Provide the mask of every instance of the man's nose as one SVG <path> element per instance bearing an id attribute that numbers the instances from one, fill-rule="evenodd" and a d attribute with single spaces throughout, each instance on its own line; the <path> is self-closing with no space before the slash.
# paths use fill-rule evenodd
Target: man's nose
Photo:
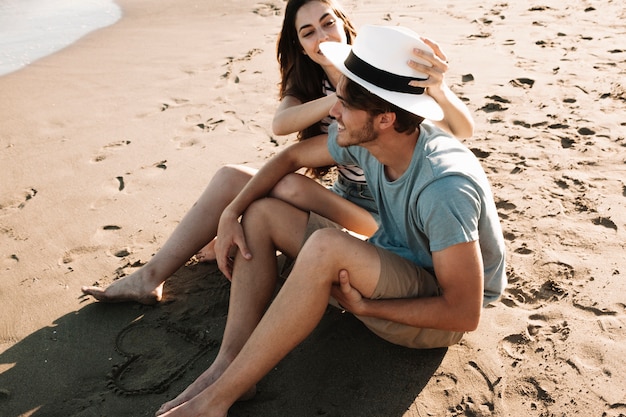
<path id="1" fill-rule="evenodd" d="M 334 105 L 331 108 L 329 112 L 329 115 L 336 119 L 338 119 L 337 118 L 339 114 L 338 105 L 339 107 L 340 103 L 339 101 L 336 101 Z"/>

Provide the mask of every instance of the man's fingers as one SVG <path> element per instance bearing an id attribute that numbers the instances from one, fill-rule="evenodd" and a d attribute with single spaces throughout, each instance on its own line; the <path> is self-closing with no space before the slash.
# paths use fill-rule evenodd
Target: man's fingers
<path id="1" fill-rule="evenodd" d="M 231 265 L 230 258 L 227 256 L 221 256 L 216 259 L 217 261 L 219 270 L 224 274 L 226 278 L 230 280 L 232 279 L 231 272 Z"/>
<path id="2" fill-rule="evenodd" d="M 349 280 L 349 275 L 347 270 L 343 269 L 339 271 L 339 281 L 341 290 L 345 293 L 349 292 L 351 288 Z"/>
<path id="3" fill-rule="evenodd" d="M 241 254 L 246 260 L 250 260 L 252 257 L 252 255 L 250 251 L 246 245 L 245 246 L 245 243 L 239 246 L 239 250 Z"/>

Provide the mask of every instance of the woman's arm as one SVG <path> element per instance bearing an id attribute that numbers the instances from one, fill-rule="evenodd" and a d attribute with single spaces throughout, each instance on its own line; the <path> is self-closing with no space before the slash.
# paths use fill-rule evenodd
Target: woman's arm
<path id="1" fill-rule="evenodd" d="M 426 38 L 421 39 L 432 48 L 433 52 L 428 52 L 418 49 L 414 50 L 416 58 L 429 62 L 431 66 L 422 64 L 414 60 L 409 61 L 409 66 L 428 75 L 428 80 L 415 80 L 409 83 L 413 86 L 426 88 L 429 95 L 435 99 L 442 109 L 444 114 L 443 121 L 432 121 L 437 126 L 461 139 L 472 137 L 474 128 L 474 121 L 467 107 L 454 92 L 452 92 L 445 82 L 444 76 L 448 68 L 447 58 L 436 42 Z M 272 123 L 272 129 L 275 135 L 286 135 L 306 129 L 329 115 L 330 110 L 337 100 L 335 93 L 321 98 L 304 103 L 292 96 L 285 96 L 281 101 L 275 113 Z"/>
<path id="2" fill-rule="evenodd" d="M 434 124 L 460 139 L 472 137 L 474 128 L 474 121 L 467 107 L 454 92 L 451 91 L 445 82 L 444 77 L 445 73 L 448 69 L 447 59 L 445 55 L 438 45 L 433 41 L 426 38 L 421 39 L 432 48 L 433 52 L 429 52 L 418 49 L 414 49 L 415 56 L 430 63 L 431 67 L 412 60 L 408 63 L 412 68 L 428 75 L 428 80 L 415 80 L 410 83 L 413 86 L 426 88 L 427 93 L 439 104 L 443 111 L 445 117 L 440 121 L 433 121 Z"/>
<path id="3" fill-rule="evenodd" d="M 336 101 L 336 95 L 334 94 L 304 103 L 292 96 L 286 96 L 280 103 L 275 113 L 272 123 L 272 129 L 275 135 L 287 135 L 292 133 L 301 131 L 318 122 L 328 115 L 330 110 Z"/>

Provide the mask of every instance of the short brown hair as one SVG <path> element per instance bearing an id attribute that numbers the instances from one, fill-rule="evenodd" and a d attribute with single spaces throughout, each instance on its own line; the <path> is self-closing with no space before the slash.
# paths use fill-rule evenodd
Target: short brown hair
<path id="1" fill-rule="evenodd" d="M 409 112 L 373 94 L 357 83 L 344 76 L 342 96 L 343 100 L 350 106 L 356 109 L 363 110 L 374 116 L 379 114 L 391 112 L 396 114 L 396 120 L 394 124 L 394 129 L 399 133 L 411 133 L 416 130 L 425 118 Z"/>

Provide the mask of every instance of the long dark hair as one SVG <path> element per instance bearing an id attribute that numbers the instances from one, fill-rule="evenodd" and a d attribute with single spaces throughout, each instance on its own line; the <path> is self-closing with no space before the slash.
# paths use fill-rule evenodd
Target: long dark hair
<path id="1" fill-rule="evenodd" d="M 313 61 L 306 55 L 302 51 L 295 25 L 297 13 L 302 6 L 312 1 L 318 1 L 329 6 L 333 11 L 343 22 L 348 44 L 351 44 L 356 36 L 356 30 L 339 5 L 333 0 L 289 0 L 286 6 L 283 24 L 277 43 L 277 58 L 280 69 L 280 97 L 281 101 L 285 96 L 293 96 L 303 103 L 323 97 L 322 84 L 326 76 L 321 66 Z M 306 139 L 321 134 L 321 123 L 319 122 L 298 133 L 298 140 Z"/>

